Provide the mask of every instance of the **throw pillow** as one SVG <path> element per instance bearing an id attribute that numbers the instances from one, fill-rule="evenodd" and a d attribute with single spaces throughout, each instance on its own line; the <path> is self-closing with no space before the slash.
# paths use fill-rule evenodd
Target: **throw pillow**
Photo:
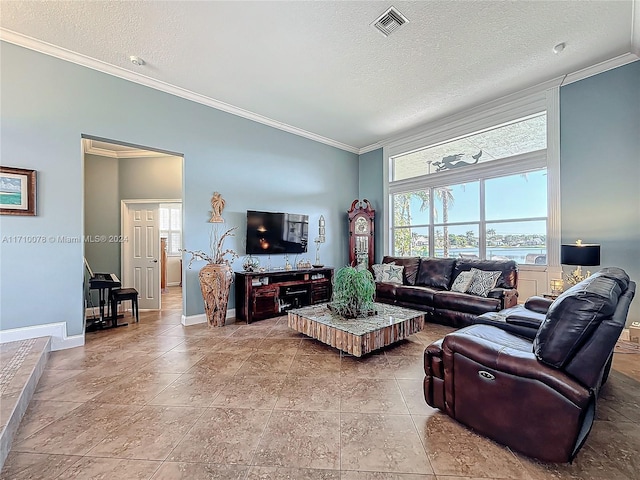
<path id="1" fill-rule="evenodd" d="M 462 271 L 456 278 L 453 283 L 451 287 L 451 291 L 456 292 L 462 293 L 466 293 L 470 286 L 474 278 L 474 274 L 469 271 Z"/>
<path id="2" fill-rule="evenodd" d="M 372 265 L 372 269 L 374 274 L 374 278 L 376 282 L 380 282 L 382 277 L 382 270 L 385 265 L 392 265 L 395 263 L 391 263 L 389 264 L 374 264 Z"/>
<path id="3" fill-rule="evenodd" d="M 494 288 L 501 274 L 501 271 L 485 271 L 473 268 L 469 271 L 473 273 L 473 279 L 467 291 L 467 293 L 484 297 L 487 297 L 489 292 Z"/>
<path id="4" fill-rule="evenodd" d="M 402 276 L 404 268 L 405 267 L 392 264 L 383 264 L 381 271 L 380 282 L 394 283 L 402 285 L 403 283 L 403 278 Z"/>

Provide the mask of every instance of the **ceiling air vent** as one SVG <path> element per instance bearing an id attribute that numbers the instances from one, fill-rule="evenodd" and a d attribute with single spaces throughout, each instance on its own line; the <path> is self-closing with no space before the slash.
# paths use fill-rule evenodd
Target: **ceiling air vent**
<path id="1" fill-rule="evenodd" d="M 392 6 L 373 22 L 375 23 L 371 24 L 376 27 L 380 32 L 386 36 L 388 36 L 404 24 L 408 22 L 407 18 Z"/>

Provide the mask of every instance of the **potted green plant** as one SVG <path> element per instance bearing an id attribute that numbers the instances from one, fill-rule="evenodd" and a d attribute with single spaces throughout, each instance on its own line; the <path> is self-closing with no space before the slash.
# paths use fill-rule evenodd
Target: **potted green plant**
<path id="1" fill-rule="evenodd" d="M 375 314 L 374 296 L 375 294 L 375 281 L 370 271 L 349 266 L 346 266 L 339 269 L 335 274 L 334 279 L 332 299 L 328 307 L 334 312 L 346 318 L 354 318 L 367 316 Z"/>

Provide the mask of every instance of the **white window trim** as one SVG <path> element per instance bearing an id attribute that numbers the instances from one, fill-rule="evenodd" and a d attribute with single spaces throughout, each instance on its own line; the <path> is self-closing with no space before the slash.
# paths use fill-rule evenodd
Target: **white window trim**
<path id="1" fill-rule="evenodd" d="M 170 228 L 167 230 L 159 229 L 160 234 L 167 232 L 167 244 L 170 240 L 171 233 L 175 232 L 179 232 L 181 240 L 180 245 L 178 245 L 178 249 L 182 248 L 182 239 L 183 235 L 182 228 L 182 216 L 183 218 L 182 202 L 164 202 L 159 204 L 159 208 L 166 208 L 171 211 L 173 209 L 180 209 L 180 230 L 174 230 Z M 176 253 L 171 253 L 167 247 L 167 257 L 181 257 L 182 253 L 179 251 Z M 171 225 L 171 216 L 169 219 L 169 228 Z"/>
<path id="2" fill-rule="evenodd" d="M 458 183 L 475 180 L 481 170 L 483 177 L 495 172 L 498 177 L 513 162 L 521 162 L 522 170 L 534 169 L 546 166 L 548 177 L 547 203 L 548 207 L 547 228 L 547 252 L 548 266 L 519 265 L 522 270 L 560 270 L 560 143 L 559 86 L 554 86 L 548 90 L 520 97 L 501 104 L 497 101 L 426 124 L 421 133 L 405 137 L 383 147 L 384 169 L 383 203 L 386 214 L 382 216 L 383 224 L 383 246 L 385 254 L 389 255 L 392 219 L 390 196 L 394 193 L 415 190 L 417 186 L 445 186 L 453 182 Z M 397 181 L 390 185 L 392 172 L 391 163 L 393 157 L 468 134 L 489 128 L 537 113 L 547 111 L 547 142 L 546 155 L 540 151 L 526 153 L 480 166 L 464 175 L 459 172 L 444 172 L 427 180 L 425 176 Z"/>
<path id="3" fill-rule="evenodd" d="M 548 182 L 547 203 L 548 207 L 547 236 L 547 264 L 556 274 L 561 272 L 560 255 L 561 233 L 561 202 L 560 179 L 560 128 L 559 87 L 548 89 L 546 98 L 547 104 L 547 166 Z"/>

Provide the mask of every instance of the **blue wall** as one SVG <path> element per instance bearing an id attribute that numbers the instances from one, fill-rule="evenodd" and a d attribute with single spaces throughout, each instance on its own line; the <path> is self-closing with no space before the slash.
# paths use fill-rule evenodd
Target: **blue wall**
<path id="1" fill-rule="evenodd" d="M 310 238 L 317 236 L 317 219 L 322 213 L 327 221 L 327 241 L 322 247 L 323 264 L 339 266 L 347 262 L 345 211 L 358 194 L 358 159 L 356 155 L 127 81 L 16 46 L 1 41 L 0 70 L 2 165 L 38 169 L 38 217 L 1 217 L 0 222 L 1 236 L 34 235 L 56 238 L 60 235 L 81 239 L 83 232 L 83 161 L 81 147 L 82 134 L 183 154 L 184 246 L 188 249 L 208 249 L 210 198 L 214 191 L 220 191 L 228 204 L 223 214 L 228 225 L 239 225 L 238 236 L 224 245 L 244 253 L 243 241 L 247 209 L 303 212 L 310 216 Z M 81 334 L 83 314 L 82 286 L 83 274 L 83 244 L 53 241 L 45 244 L 1 243 L 0 286 L 0 328 L 5 329 L 65 321 L 69 335 Z M 184 286 L 186 316 L 204 312 L 195 267 L 186 271 Z M 283 265 L 284 258 L 272 257 L 272 265 Z"/>
<path id="2" fill-rule="evenodd" d="M 623 268 L 636 282 L 640 280 L 640 60 L 560 88 L 562 243 L 573 243 L 576 239 L 601 244 L 601 266 L 617 266 Z M 640 298 L 632 303 L 629 319 L 640 320 Z M 591 267 L 595 270 L 602 267 Z"/>
<path id="3" fill-rule="evenodd" d="M 363 154 L 359 156 L 359 199 L 367 199 L 372 205 L 376 212 L 374 241 L 375 245 L 375 257 L 376 262 L 380 262 L 384 254 L 383 247 L 384 232 L 383 230 L 384 222 L 383 214 L 384 201 L 383 154 L 383 150 L 382 148 Z"/>

